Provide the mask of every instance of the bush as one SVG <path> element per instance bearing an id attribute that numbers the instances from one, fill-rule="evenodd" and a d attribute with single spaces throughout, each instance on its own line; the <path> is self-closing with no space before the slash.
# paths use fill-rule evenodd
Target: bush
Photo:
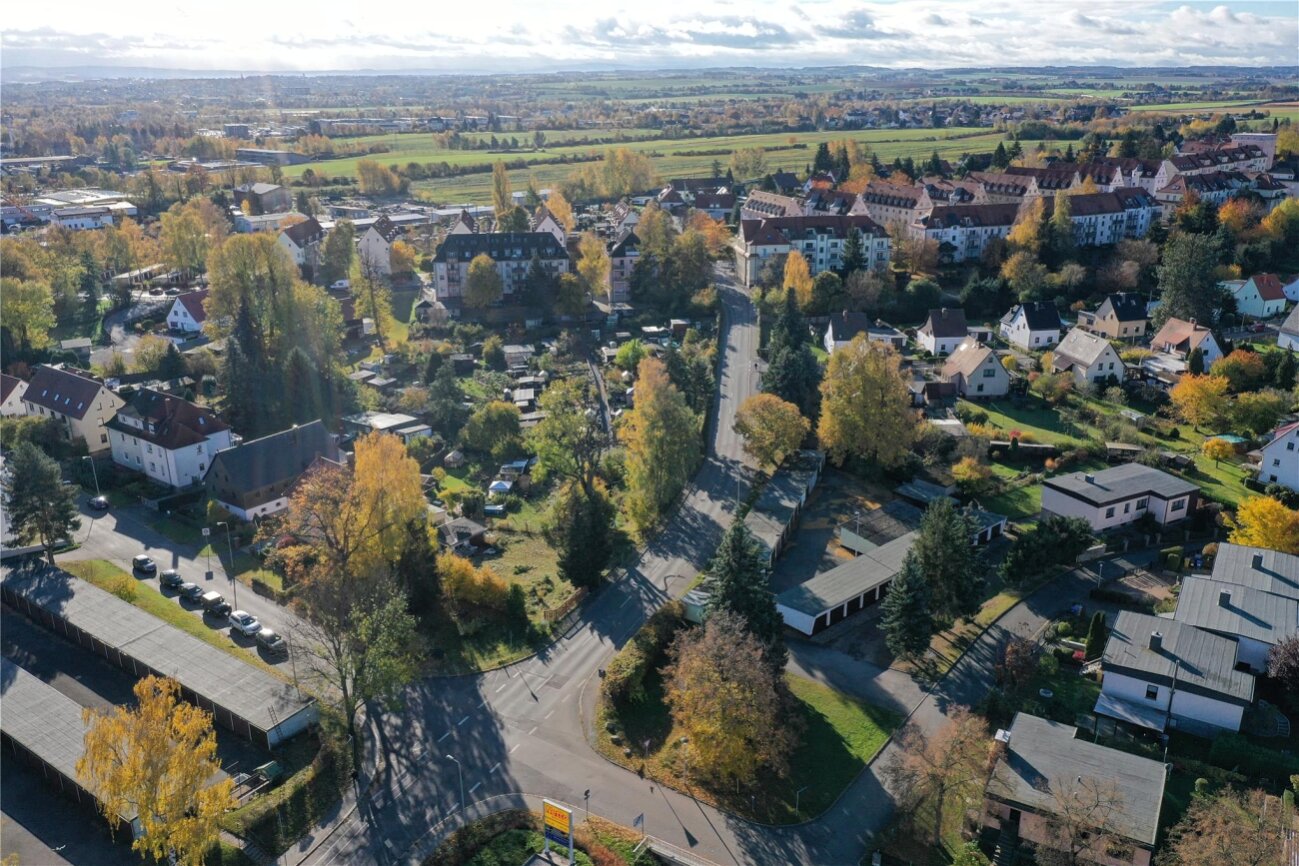
<path id="1" fill-rule="evenodd" d="M 125 573 L 113 573 L 104 580 L 103 587 L 123 601 L 131 602 L 135 600 L 137 592 L 136 580 L 131 576 Z"/>
<path id="2" fill-rule="evenodd" d="M 279 788 L 222 818 L 221 826 L 234 834 L 250 839 L 267 852 L 277 855 L 285 851 L 319 821 L 337 801 L 351 779 L 351 759 L 345 745 L 326 737 L 309 766 L 291 777 Z"/>
<path id="3" fill-rule="evenodd" d="M 672 602 L 656 612 L 611 661 L 606 669 L 602 689 L 605 698 L 616 705 L 640 701 L 645 697 L 644 682 L 649 671 L 663 659 L 667 648 L 679 630 L 685 626 L 684 607 L 680 602 Z"/>
<path id="4" fill-rule="evenodd" d="M 1299 756 L 1280 752 L 1257 745 L 1240 734 L 1228 733 L 1217 737 L 1210 748 L 1208 758 L 1211 763 L 1224 769 L 1240 772 L 1249 777 L 1283 779 L 1299 772 Z"/>

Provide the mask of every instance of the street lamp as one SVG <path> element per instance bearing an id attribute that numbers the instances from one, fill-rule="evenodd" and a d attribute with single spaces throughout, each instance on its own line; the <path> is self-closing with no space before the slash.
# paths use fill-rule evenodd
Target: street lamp
<path id="1" fill-rule="evenodd" d="M 461 794 L 460 807 L 463 813 L 466 806 L 465 801 L 463 774 L 463 769 L 460 761 L 452 755 L 448 754 L 444 756 L 456 763 L 459 773 L 460 788 Z"/>
<path id="2" fill-rule="evenodd" d="M 805 786 L 796 790 L 796 816 L 799 812 L 800 808 L 800 798 L 802 791 L 806 790 L 810 786 Z"/>
<path id="3" fill-rule="evenodd" d="M 88 456 L 82 456 L 82 461 L 89 460 L 92 467 L 92 474 L 94 479 L 96 494 L 97 497 L 102 496 L 97 476 L 97 469 L 94 460 Z"/>
<path id="4" fill-rule="evenodd" d="M 224 521 L 219 521 L 217 525 L 226 529 L 228 550 L 230 558 L 230 570 L 228 573 L 228 577 L 232 585 L 232 594 L 234 607 L 238 610 L 237 597 L 237 581 L 235 577 L 235 559 L 233 553 L 231 538 L 231 530 L 228 522 Z"/>

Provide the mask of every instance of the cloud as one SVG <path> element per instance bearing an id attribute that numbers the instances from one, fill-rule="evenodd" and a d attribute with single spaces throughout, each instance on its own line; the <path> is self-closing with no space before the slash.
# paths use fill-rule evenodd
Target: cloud
<path id="1" fill-rule="evenodd" d="M 931 13 L 925 17 L 924 22 L 929 25 L 933 26 L 944 27 L 951 26 L 952 22 L 936 13 Z"/>
<path id="2" fill-rule="evenodd" d="M 874 39 L 887 38 L 889 34 L 878 29 L 875 20 L 869 12 L 863 9 L 856 9 L 846 14 L 838 25 L 822 29 L 823 34 L 831 37 L 849 39 Z"/>
<path id="3" fill-rule="evenodd" d="M 1111 19 L 1088 16 L 1076 10 L 1069 17 L 1070 23 L 1076 26 L 1095 30 L 1113 35 L 1130 35 L 1140 32 L 1135 28 L 1122 24 Z"/>

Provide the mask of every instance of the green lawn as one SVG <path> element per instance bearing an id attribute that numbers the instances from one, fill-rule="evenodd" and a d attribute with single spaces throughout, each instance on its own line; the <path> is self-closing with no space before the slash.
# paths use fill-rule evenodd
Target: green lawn
<path id="1" fill-rule="evenodd" d="M 183 609 L 177 599 L 164 596 L 150 585 L 142 582 L 110 562 L 104 560 L 62 561 L 60 567 L 77 577 L 111 592 L 127 580 L 134 589 L 133 597 L 127 600 L 144 611 L 189 634 L 283 680 L 283 675 L 274 667 L 265 663 L 256 653 L 234 644 L 227 629 L 214 629 L 206 625 L 200 612 Z"/>
<path id="2" fill-rule="evenodd" d="M 1255 99 L 1231 100 L 1196 102 L 1189 102 L 1130 106 L 1133 112 L 1189 112 L 1202 111 L 1223 108 L 1229 108 L 1249 106 L 1259 106 L 1263 104 L 1263 100 Z"/>
<path id="3" fill-rule="evenodd" d="M 1041 484 L 1029 484 L 1006 489 L 1002 492 L 980 498 L 980 504 L 987 510 L 1004 515 L 1014 521 L 1023 520 L 1034 517 L 1041 511 L 1042 488 Z"/>
<path id="4" fill-rule="evenodd" d="M 1008 437 L 1015 430 L 1031 435 L 1035 442 L 1073 448 L 1081 443 L 1080 439 L 1061 424 L 1055 411 L 1036 399 L 1031 406 L 1017 407 L 1009 403 L 994 402 L 983 404 L 973 404 L 962 400 L 960 405 L 972 411 L 987 413 L 989 425 L 1005 432 Z"/>

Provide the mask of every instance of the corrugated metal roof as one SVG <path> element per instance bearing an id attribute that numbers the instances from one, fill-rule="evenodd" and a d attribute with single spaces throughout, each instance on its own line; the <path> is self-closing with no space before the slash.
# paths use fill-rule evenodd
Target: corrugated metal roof
<path id="1" fill-rule="evenodd" d="M 1116 619 L 1105 647 L 1102 662 L 1105 671 L 1119 668 L 1142 675 L 1151 682 L 1172 683 L 1175 677 L 1178 688 L 1230 698 L 1247 705 L 1253 701 L 1255 682 L 1251 674 L 1236 670 L 1237 646 L 1235 641 L 1177 621 L 1130 611 L 1121 611 Z M 1150 649 L 1151 634 L 1160 633 L 1160 650 Z"/>
<path id="2" fill-rule="evenodd" d="M 1299 600 L 1276 595 L 1246 586 L 1228 583 L 1203 577 L 1192 576 L 1184 579 L 1175 614 L 1176 621 L 1224 634 L 1246 637 L 1267 644 L 1276 644 L 1289 637 L 1299 635 Z M 1222 600 L 1222 592 L 1230 593 L 1225 605 Z"/>
<path id="3" fill-rule="evenodd" d="M 1077 728 L 1019 712 L 1013 721 L 1006 755 L 998 761 L 986 790 L 988 795 L 1000 800 L 1025 806 L 1037 813 L 1051 815 L 1057 808 L 1057 796 L 1067 797 L 1080 778 L 1114 786 L 1120 796 L 1110 820 L 1118 834 L 1147 846 L 1155 843 L 1166 776 L 1165 764 L 1076 738 Z"/>
<path id="4" fill-rule="evenodd" d="M 1276 551 L 1227 543 L 1221 543 L 1214 561 L 1212 576 L 1214 580 L 1248 587 L 1292 599 L 1299 599 L 1299 557 Z M 1259 557 L 1259 564 L 1255 566 L 1255 556 Z"/>

